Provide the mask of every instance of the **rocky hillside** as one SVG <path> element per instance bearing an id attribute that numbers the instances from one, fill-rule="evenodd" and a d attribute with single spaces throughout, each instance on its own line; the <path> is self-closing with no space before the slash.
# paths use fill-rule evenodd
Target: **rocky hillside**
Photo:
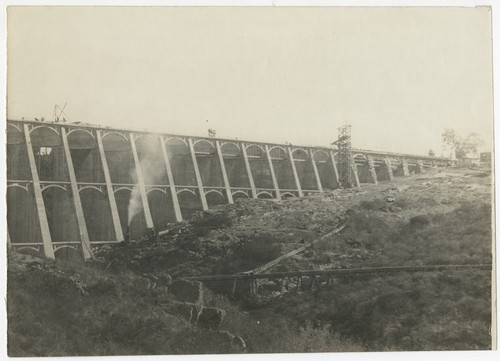
<path id="1" fill-rule="evenodd" d="M 207 288 L 194 281 L 181 280 L 187 276 L 230 274 L 249 271 L 299 247 L 306 250 L 276 264 L 270 271 L 315 270 L 361 267 L 444 264 L 491 264 L 491 211 L 492 185 L 489 171 L 470 169 L 434 169 L 426 173 L 351 190 L 339 190 L 298 199 L 272 200 L 239 200 L 233 205 L 224 205 L 195 215 L 185 222 L 170 225 L 157 236 L 95 249 L 93 261 L 83 264 L 69 264 L 62 261 L 50 262 L 15 253 L 10 254 L 8 279 L 9 349 L 10 356 L 279 352 L 394 350 L 482 349 L 490 348 L 491 298 L 489 272 L 477 271 L 450 273 L 444 272 L 346 277 L 337 280 L 332 289 L 324 289 L 311 293 L 287 294 L 264 300 L 244 297 L 229 301 L 224 290 Z M 316 240 L 343 225 L 341 232 Z"/>

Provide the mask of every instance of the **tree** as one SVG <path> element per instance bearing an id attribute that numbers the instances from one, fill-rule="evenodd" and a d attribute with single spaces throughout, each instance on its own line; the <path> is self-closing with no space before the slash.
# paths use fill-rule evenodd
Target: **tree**
<path id="1" fill-rule="evenodd" d="M 484 142 L 479 134 L 475 133 L 471 133 L 464 138 L 456 134 L 455 130 L 447 128 L 442 133 L 443 143 L 448 146 L 455 151 L 455 155 L 457 159 L 463 159 L 470 155 L 475 155 L 478 151 L 478 147 L 482 146 Z"/>

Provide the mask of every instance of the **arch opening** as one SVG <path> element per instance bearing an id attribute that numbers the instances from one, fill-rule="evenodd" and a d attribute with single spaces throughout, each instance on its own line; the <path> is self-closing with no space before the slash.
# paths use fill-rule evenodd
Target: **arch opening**
<path id="1" fill-rule="evenodd" d="M 140 210 L 133 218 L 128 226 L 128 207 L 131 195 L 131 190 L 123 188 L 115 192 L 115 197 L 117 205 L 120 222 L 122 227 L 123 234 L 125 237 L 128 233 L 130 240 L 138 240 L 142 238 L 146 233 L 147 229 L 143 208 L 142 207 L 142 202 L 140 206 Z"/>
<path id="2" fill-rule="evenodd" d="M 136 177 L 135 166 L 131 149 L 130 143 L 119 134 L 115 133 L 108 133 L 103 138 L 103 145 L 106 158 L 111 179 L 113 183 L 117 183 L 132 184 L 136 182 Z"/>
<path id="3" fill-rule="evenodd" d="M 191 186 L 196 185 L 196 180 L 192 158 L 190 154 L 189 148 L 180 138 L 169 138 L 165 144 L 174 180 L 176 186 Z"/>
<path id="4" fill-rule="evenodd" d="M 76 213 L 72 197 L 65 191 L 57 187 L 51 187 L 49 188 L 45 188 L 42 193 L 47 216 L 48 223 L 52 240 L 53 242 L 76 241 L 80 241 L 80 234 L 77 221 Z"/>
<path id="5" fill-rule="evenodd" d="M 7 187 L 7 224 L 12 244 L 19 243 L 42 243 L 41 233 L 39 221 L 35 199 L 31 191 L 29 192 L 17 187 Z"/>
<path id="6" fill-rule="evenodd" d="M 115 241 L 116 237 L 113 224 L 109 200 L 105 195 L 93 188 L 86 188 L 80 191 L 80 196 L 88 233 L 90 241 Z"/>
<path id="7" fill-rule="evenodd" d="M 155 230 L 160 230 L 165 229 L 168 223 L 172 223 L 176 221 L 175 214 L 173 206 L 172 198 L 168 195 L 159 190 L 154 189 L 148 193 L 148 202 L 153 220 Z"/>
<path id="8" fill-rule="evenodd" d="M 198 211 L 202 210 L 201 202 L 198 197 L 190 192 L 184 191 L 178 192 L 178 198 L 182 214 L 184 218 L 187 218 L 194 213 Z"/>

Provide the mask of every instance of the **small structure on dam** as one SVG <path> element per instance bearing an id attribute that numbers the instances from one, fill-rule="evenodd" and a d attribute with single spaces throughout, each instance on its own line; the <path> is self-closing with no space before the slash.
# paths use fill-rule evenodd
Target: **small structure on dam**
<path id="1" fill-rule="evenodd" d="M 153 133 L 99 127 L 90 125 L 29 121 L 7 120 L 7 210 L 9 247 L 28 250 L 52 259 L 60 252 L 72 252 L 85 258 L 91 257 L 91 249 L 96 245 L 123 241 L 128 233 L 131 238 L 138 238 L 149 230 L 160 230 L 166 223 L 179 221 L 194 211 L 208 209 L 211 205 L 231 203 L 238 197 L 255 198 L 273 198 L 298 197 L 339 187 L 338 149 L 324 147 L 312 147 Z M 422 172 L 428 167 L 448 165 L 449 159 L 443 158 L 352 149 L 350 163 L 355 186 Z"/>

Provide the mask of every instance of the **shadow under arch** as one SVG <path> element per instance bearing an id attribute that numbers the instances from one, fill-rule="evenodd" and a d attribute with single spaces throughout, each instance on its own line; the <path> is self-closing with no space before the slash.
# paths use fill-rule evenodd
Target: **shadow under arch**
<path id="1" fill-rule="evenodd" d="M 131 149 L 130 143 L 122 134 L 116 133 L 107 133 L 102 137 L 103 146 L 106 158 L 111 179 L 113 183 L 119 183 L 128 184 L 135 183 L 135 166 Z"/>
<path id="2" fill-rule="evenodd" d="M 104 194 L 97 190 L 89 187 L 80 191 L 80 196 L 88 233 L 90 241 L 115 241 L 116 237 L 112 219 L 111 211 L 109 201 L 107 197 Z"/>
<path id="3" fill-rule="evenodd" d="M 137 200 L 140 204 L 139 205 L 140 208 L 138 212 L 131 220 L 130 225 L 128 223 L 128 210 L 129 204 L 131 197 L 132 191 L 126 187 L 114 192 L 117 205 L 120 222 L 122 228 L 123 234 L 126 238 L 127 232 L 131 240 L 138 240 L 142 238 L 145 234 L 147 229 L 142 202 L 140 198 Z"/>
<path id="4" fill-rule="evenodd" d="M 32 151 L 34 156 L 39 178 L 42 181 L 69 181 L 69 176 L 61 136 L 53 128 L 44 125 L 33 128 L 30 133 Z"/>
<path id="5" fill-rule="evenodd" d="M 53 242 L 72 241 L 80 241 L 80 237 L 76 214 L 73 200 L 68 191 L 62 189 L 58 187 L 48 187 L 43 189 L 42 193 L 48 221 L 51 237 Z"/>
<path id="6" fill-rule="evenodd" d="M 84 259 L 83 260 L 83 255 L 79 247 L 75 245 L 63 245 L 58 247 L 57 247 L 54 253 L 56 259 L 64 261 L 72 264 L 77 263 L 83 263 Z"/>
<path id="7" fill-rule="evenodd" d="M 226 204 L 227 202 L 226 198 L 222 192 L 213 190 L 212 191 L 208 191 L 205 195 L 209 206 L 215 205 Z"/>
<path id="8" fill-rule="evenodd" d="M 167 223 L 171 223 L 176 221 L 173 205 L 172 199 L 170 195 L 162 190 L 157 189 L 153 189 L 147 192 L 148 202 L 153 221 L 154 227 L 156 231 L 162 230 L 166 227 Z"/>
<path id="9" fill-rule="evenodd" d="M 186 190 L 182 190 L 178 192 L 178 198 L 180 207 L 183 218 L 187 218 L 195 212 L 202 210 L 201 202 L 197 195 L 194 194 L 190 191 Z"/>
<path id="10" fill-rule="evenodd" d="M 21 188 L 9 186 L 7 189 L 7 224 L 12 244 L 13 243 L 41 243 L 41 233 L 37 209 L 35 199 L 32 193 Z"/>

